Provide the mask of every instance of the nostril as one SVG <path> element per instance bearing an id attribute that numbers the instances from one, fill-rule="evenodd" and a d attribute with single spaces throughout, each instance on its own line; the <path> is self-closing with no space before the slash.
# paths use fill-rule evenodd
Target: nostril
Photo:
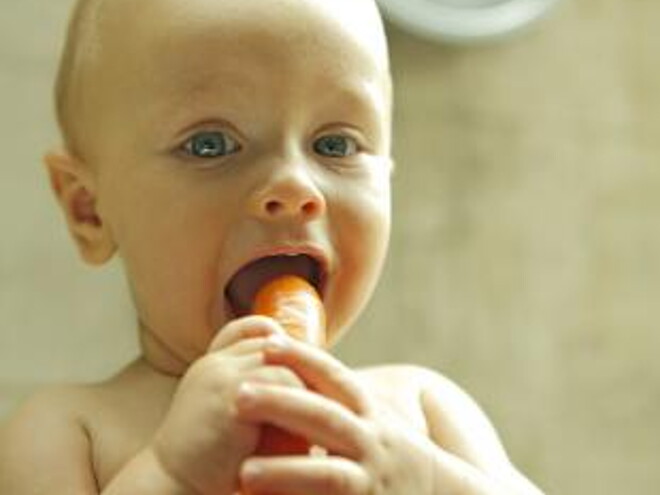
<path id="1" fill-rule="evenodd" d="M 302 208 L 303 213 L 307 216 L 311 216 L 317 213 L 318 209 L 318 205 L 313 201 L 309 201 L 304 204 Z"/>
<path id="2" fill-rule="evenodd" d="M 283 206 L 279 201 L 275 200 L 271 200 L 266 203 L 265 208 L 268 214 L 276 214 L 280 213 L 283 207 Z"/>

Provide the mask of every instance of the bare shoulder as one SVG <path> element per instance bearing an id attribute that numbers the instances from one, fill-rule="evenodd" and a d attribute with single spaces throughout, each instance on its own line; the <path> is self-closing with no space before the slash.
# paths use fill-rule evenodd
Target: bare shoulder
<path id="1" fill-rule="evenodd" d="M 38 393 L 23 404 L 0 430 L 0 493 L 19 495 L 25 493 L 75 493 L 81 495 L 97 494 L 133 456 L 137 454 L 149 440 L 166 411 L 177 383 L 177 379 L 159 375 L 138 359 L 106 381 L 87 385 L 54 386 Z"/>
<path id="2" fill-rule="evenodd" d="M 476 421 L 485 420 L 485 414 L 471 396 L 452 380 L 436 371 L 421 366 L 404 364 L 392 364 L 365 368 L 357 370 L 361 380 L 375 390 L 396 390 L 400 393 L 404 391 L 415 397 L 418 404 L 425 414 L 426 419 L 430 421 L 429 428 L 433 427 L 433 415 L 439 413 L 443 415 L 445 420 L 450 420 L 453 416 L 455 421 Z M 435 410 L 429 412 L 429 407 Z M 429 418 L 428 413 L 434 413 Z"/>
<path id="3" fill-rule="evenodd" d="M 387 410 L 382 412 L 392 413 L 413 429 L 427 436 L 429 435 L 428 423 L 420 406 L 420 398 L 423 380 L 418 367 L 404 365 L 383 365 L 357 369 L 357 376 L 367 390 L 377 398 L 380 405 Z"/>
<path id="4" fill-rule="evenodd" d="M 520 488 L 521 493 L 541 493 L 513 466 L 491 421 L 481 407 L 468 393 L 452 380 L 434 370 L 414 365 L 387 365 L 358 370 L 360 378 L 373 390 L 384 390 L 389 398 L 396 401 L 408 401 L 419 413 L 423 419 L 428 437 L 438 446 L 444 450 L 495 476 L 504 480 L 512 486 Z"/>
<path id="5" fill-rule="evenodd" d="M 77 493 L 83 495 L 98 493 L 91 466 L 89 438 L 84 419 L 78 411 L 88 408 L 90 397 L 85 387 L 71 386 L 57 386 L 45 389 L 28 399 L 0 428 L 0 493 L 25 494 L 57 492 Z"/>
<path id="6" fill-rule="evenodd" d="M 492 425 L 481 408 L 471 396 L 451 379 L 433 370 L 419 366 L 402 364 L 365 368 L 358 371 L 361 379 L 373 389 L 396 390 L 409 398 L 413 398 L 423 414 L 430 434 L 434 439 L 443 444 L 455 442 L 457 433 L 473 435 L 478 437 L 481 443 L 493 443 L 501 445 Z"/>

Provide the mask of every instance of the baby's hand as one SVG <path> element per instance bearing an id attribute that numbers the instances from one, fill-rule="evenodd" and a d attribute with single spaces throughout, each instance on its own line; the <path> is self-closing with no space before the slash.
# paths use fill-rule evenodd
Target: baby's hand
<path id="1" fill-rule="evenodd" d="M 234 493 L 241 463 L 256 448 L 259 432 L 258 426 L 241 421 L 237 416 L 236 399 L 242 384 L 247 382 L 286 388 L 300 388 L 304 385 L 293 372 L 285 367 L 264 364 L 264 350 L 270 337 L 284 332 L 281 328 L 268 318 L 256 316 L 250 316 L 232 322 L 222 329 L 210 347 L 208 353 L 191 365 L 179 384 L 166 417 L 157 431 L 151 446 L 155 455 L 168 475 L 183 487 L 201 495 L 228 495 Z"/>
<path id="2" fill-rule="evenodd" d="M 328 455 L 279 457 L 250 457 L 241 468 L 241 482 L 249 492 L 256 495 L 272 493 L 275 486 L 278 492 L 290 495 L 440 495 L 460 493 L 466 495 L 504 495 L 540 493 L 535 491 L 518 491 L 508 488 L 476 467 L 440 448 L 426 435 L 413 431 L 391 415 L 359 379 L 357 374 L 326 352 L 289 339 L 281 339 L 278 346 L 271 344 L 266 351 L 266 362 L 289 367 L 305 382 L 308 388 L 293 388 L 270 383 L 250 384 L 240 390 L 238 399 L 239 417 L 249 422 L 273 424 L 282 429 L 307 438 L 313 444 L 323 448 Z"/>

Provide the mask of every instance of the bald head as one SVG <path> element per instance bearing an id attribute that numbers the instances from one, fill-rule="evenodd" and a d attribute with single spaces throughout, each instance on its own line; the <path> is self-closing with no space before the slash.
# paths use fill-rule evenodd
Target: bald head
<path id="1" fill-rule="evenodd" d="M 347 38 L 353 38 L 356 46 L 364 47 L 369 56 L 382 72 L 385 79 L 389 80 L 387 45 L 381 20 L 374 0 L 249 0 L 190 0 L 183 2 L 168 0 L 78 0 L 70 22 L 66 42 L 59 69 L 56 87 L 56 111 L 64 143 L 71 153 L 81 157 L 85 152 L 87 134 L 93 132 L 91 119 L 98 111 L 98 106 L 104 98 L 98 89 L 99 85 L 123 69 L 122 62 L 139 48 L 139 43 L 145 38 L 137 35 L 149 31 L 149 23 L 169 17 L 173 27 L 185 23 L 203 22 L 210 18 L 223 20 L 222 29 L 231 30 L 234 26 L 252 23 L 256 33 L 282 23 L 294 21 L 301 31 L 313 29 L 310 20 L 326 20 L 340 26 Z M 107 61 L 113 57 L 114 61 L 109 69 Z"/>
<path id="2" fill-rule="evenodd" d="M 57 119 L 64 139 L 64 143 L 71 152 L 76 154 L 80 152 L 74 128 L 75 116 L 75 109 L 80 98 L 82 75 L 85 71 L 85 65 L 90 63 L 98 50 L 99 18 L 103 6 L 106 0 L 78 0 L 71 16 L 63 52 L 61 58 L 55 88 L 55 99 Z"/>

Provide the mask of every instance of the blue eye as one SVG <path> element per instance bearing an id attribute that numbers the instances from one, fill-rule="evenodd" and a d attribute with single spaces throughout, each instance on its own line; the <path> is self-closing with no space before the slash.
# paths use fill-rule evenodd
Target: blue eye
<path id="1" fill-rule="evenodd" d="M 339 158 L 351 156 L 357 153 L 358 149 L 358 145 L 355 139 L 342 135 L 327 135 L 316 140 L 313 145 L 314 151 L 320 155 Z"/>
<path id="2" fill-rule="evenodd" d="M 183 144 L 183 149 L 189 154 L 199 158 L 215 158 L 225 156 L 234 153 L 240 149 L 238 142 L 224 132 L 216 131 L 204 131 L 194 135 Z"/>

